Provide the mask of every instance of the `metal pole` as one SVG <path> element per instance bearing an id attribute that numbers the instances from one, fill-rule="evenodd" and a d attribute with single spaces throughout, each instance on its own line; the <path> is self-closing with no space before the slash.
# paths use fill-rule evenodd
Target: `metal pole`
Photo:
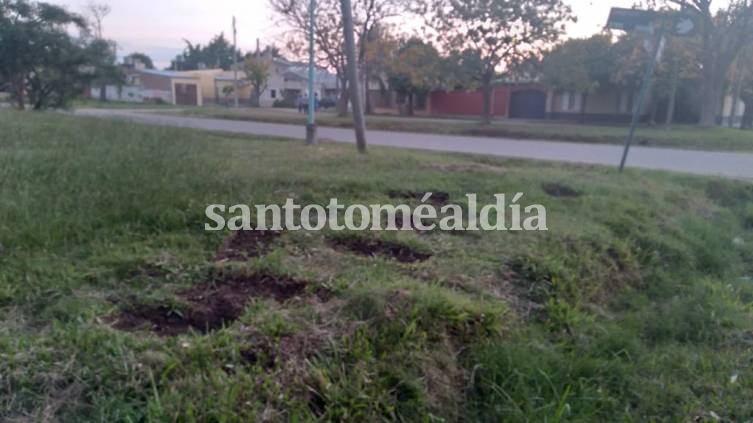
<path id="1" fill-rule="evenodd" d="M 317 144 L 316 117 L 315 76 L 316 78 L 315 61 L 315 48 L 314 44 L 315 36 L 315 26 L 316 0 L 309 0 L 309 31 L 308 35 L 309 41 L 308 87 L 308 118 L 306 128 L 306 145 L 313 145 Z"/>
<path id="2" fill-rule="evenodd" d="M 233 17 L 233 71 L 234 83 L 233 87 L 234 97 L 234 107 L 237 108 L 239 107 L 239 96 L 238 89 L 239 91 L 238 82 L 238 71 L 237 38 L 236 19 L 237 18 Z"/>
<path id="3" fill-rule="evenodd" d="M 654 72 L 664 40 L 664 25 L 661 24 L 652 56 L 646 68 L 641 87 L 637 104 L 635 104 L 631 123 L 619 169 L 621 173 L 624 169 L 632 142 L 639 122 L 640 114 L 644 106 L 645 100 L 651 85 Z"/>

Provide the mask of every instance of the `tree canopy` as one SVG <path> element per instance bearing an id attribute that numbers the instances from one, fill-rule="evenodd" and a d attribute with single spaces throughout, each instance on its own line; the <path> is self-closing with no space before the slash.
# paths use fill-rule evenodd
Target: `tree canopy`
<path id="1" fill-rule="evenodd" d="M 246 78 L 250 83 L 253 89 L 254 103 L 255 106 L 260 106 L 260 100 L 261 96 L 267 88 L 267 85 L 270 74 L 271 63 L 269 57 L 259 56 L 253 56 L 245 58 L 243 65 Z"/>
<path id="2" fill-rule="evenodd" d="M 466 57 L 471 57 L 471 51 L 476 56 L 478 68 L 473 72 L 484 88 L 484 120 L 488 122 L 491 118 L 492 83 L 498 70 L 536 54 L 547 45 L 557 40 L 564 32 L 568 21 L 575 21 L 570 8 L 561 0 L 430 0 L 418 7 L 416 12 L 428 17 L 428 25 L 433 35 L 446 51 L 464 52 Z"/>
<path id="3" fill-rule="evenodd" d="M 154 63 L 150 56 L 144 53 L 138 52 L 134 52 L 125 57 L 126 61 L 130 59 L 143 63 L 146 69 L 155 69 Z"/>
<path id="4" fill-rule="evenodd" d="M 35 110 L 50 107 L 63 107 L 95 79 L 116 76 L 115 53 L 111 43 L 103 39 L 90 37 L 86 20 L 81 16 L 55 5 L 24 0 L 2 0 L 0 4 L 0 78 L 10 83 L 13 97 L 19 108 L 23 109 L 28 101 Z M 81 34 L 77 37 L 72 36 L 68 31 L 77 29 Z"/>
<path id="5" fill-rule="evenodd" d="M 414 96 L 419 93 L 424 93 L 440 85 L 442 61 L 440 54 L 434 46 L 418 38 L 411 38 L 402 42 L 397 49 L 389 67 L 388 76 L 390 87 L 399 93 L 406 95 L 408 102 L 407 114 L 413 115 L 413 108 Z"/>
<path id="6" fill-rule="evenodd" d="M 224 70 L 230 70 L 235 60 L 242 61 L 243 57 L 240 50 L 234 49 L 232 43 L 226 39 L 223 32 L 213 37 L 206 46 L 199 44 L 194 44 L 190 41 L 184 39 L 186 46 L 185 50 L 171 62 L 169 70 L 197 70 L 203 67 L 208 68 L 220 68 Z"/>
<path id="7" fill-rule="evenodd" d="M 726 79 L 732 64 L 735 60 L 743 47 L 753 43 L 753 0 L 730 0 L 727 6 L 714 13 L 712 8 L 713 0 L 666 0 L 665 3 L 681 7 L 684 11 L 692 13 L 699 27 L 699 31 L 702 42 L 701 52 L 702 74 L 701 95 L 704 100 L 701 104 L 700 125 L 705 126 L 714 125 L 721 107 Z"/>

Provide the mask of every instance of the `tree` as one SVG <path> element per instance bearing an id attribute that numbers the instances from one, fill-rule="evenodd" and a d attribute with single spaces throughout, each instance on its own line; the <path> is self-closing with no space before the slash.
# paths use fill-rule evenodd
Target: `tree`
<path id="1" fill-rule="evenodd" d="M 481 81 L 484 95 L 483 120 L 487 123 L 491 122 L 493 88 L 492 83 L 499 69 L 512 64 L 540 51 L 546 45 L 557 40 L 564 31 L 566 22 L 574 19 L 570 8 L 561 0 L 430 0 L 415 10 L 423 16 L 428 16 L 428 24 L 437 39 L 446 51 L 474 51 L 480 60 L 479 67 L 474 73 L 477 79 Z"/>
<path id="2" fill-rule="evenodd" d="M 397 92 L 405 95 L 407 101 L 406 114 L 412 116 L 414 112 L 415 95 L 423 93 L 427 93 L 432 89 L 440 85 L 442 60 L 438 51 L 434 46 L 417 38 L 411 38 L 402 42 L 396 51 L 389 69 L 389 84 Z"/>
<path id="3" fill-rule="evenodd" d="M 581 104 L 581 122 L 585 121 L 588 96 L 599 89 L 610 85 L 610 79 L 614 72 L 617 61 L 610 35 L 600 34 L 586 39 L 573 39 L 560 44 L 544 56 L 541 67 L 544 80 L 557 90 L 564 90 L 582 93 L 584 98 Z"/>
<path id="4" fill-rule="evenodd" d="M 255 56 L 260 56 L 267 57 L 276 58 L 284 60 L 288 60 L 284 56 L 281 51 L 277 46 L 273 45 L 268 45 L 260 51 L 254 52 L 247 52 L 244 57 L 244 59 Z"/>
<path id="5" fill-rule="evenodd" d="M 224 70 L 230 70 L 235 60 L 241 61 L 243 56 L 239 50 L 234 49 L 233 45 L 225 38 L 224 33 L 220 34 L 212 38 L 208 45 L 194 44 L 189 41 L 184 39 L 186 46 L 184 52 L 171 62 L 169 70 L 196 70 L 205 67 L 213 67 L 220 68 Z"/>
<path id="6" fill-rule="evenodd" d="M 90 83 L 114 66 L 114 56 L 109 42 L 99 39 L 92 40 L 84 36 L 74 37 L 68 32 L 68 28 L 78 28 L 83 35 L 89 30 L 85 19 L 58 6 L 46 3 L 23 0 L 2 0 L 0 4 L 0 73 L 0 79 L 10 82 L 14 100 L 19 109 L 25 109 L 27 100 L 37 110 L 49 107 L 64 107 Z"/>
<path id="7" fill-rule="evenodd" d="M 741 75 L 741 83 L 740 98 L 745 104 L 744 114 L 742 120 L 741 129 L 746 130 L 753 130 L 753 47 L 748 47 L 739 59 L 739 63 Z"/>
<path id="8" fill-rule="evenodd" d="M 315 21 L 315 40 L 317 55 L 317 61 L 320 66 L 334 71 L 337 76 L 340 90 L 340 100 L 338 104 L 339 115 L 346 115 L 349 91 L 343 31 L 343 23 L 340 0 L 318 0 Z M 366 37 L 388 17 L 396 15 L 400 11 L 405 0 L 355 0 L 351 5 L 355 32 L 357 39 L 357 58 L 360 67 L 364 67 L 368 45 Z M 308 43 L 308 0 L 269 0 L 271 8 L 282 19 L 282 23 L 289 28 L 288 39 L 288 49 L 302 57 L 307 53 Z"/>
<path id="9" fill-rule="evenodd" d="M 88 14 L 90 26 L 93 31 L 96 38 L 103 38 L 103 20 L 111 13 L 111 9 L 109 5 L 104 3 L 97 3 L 93 1 L 89 1 L 85 7 L 86 13 Z"/>
<path id="10" fill-rule="evenodd" d="M 365 122 L 360 95 L 358 69 L 358 65 L 356 55 L 356 45 L 354 31 L 354 23 L 352 13 L 352 8 L 350 0 L 340 0 L 343 19 L 343 23 L 344 43 L 347 67 L 348 78 L 351 88 L 350 92 L 353 109 L 353 117 L 357 148 L 358 152 L 362 154 L 366 154 Z"/>
<path id="11" fill-rule="evenodd" d="M 252 57 L 254 56 L 246 58 L 243 65 L 246 78 L 250 83 L 253 89 L 254 105 L 258 107 L 260 106 L 260 99 L 262 95 L 267 88 L 267 85 L 270 74 L 270 70 L 271 64 L 269 59 L 264 57 Z"/>
<path id="12" fill-rule="evenodd" d="M 222 92 L 224 96 L 225 104 L 226 105 L 230 104 L 230 97 L 234 94 L 235 90 L 234 86 L 230 85 L 227 85 L 222 88 Z"/>
<path id="13" fill-rule="evenodd" d="M 679 6 L 695 15 L 702 41 L 702 51 L 701 55 L 702 69 L 702 78 L 701 93 L 702 99 L 699 125 L 709 127 L 714 125 L 721 106 L 727 76 L 732 65 L 743 46 L 753 43 L 753 0 L 731 0 L 728 6 L 714 14 L 712 10 L 712 0 L 668 0 L 668 3 Z"/>
<path id="14" fill-rule="evenodd" d="M 140 62 L 144 65 L 146 69 L 155 69 L 155 67 L 151 58 L 151 57 L 144 53 L 138 52 L 134 52 L 125 57 L 126 61 L 131 60 Z"/>

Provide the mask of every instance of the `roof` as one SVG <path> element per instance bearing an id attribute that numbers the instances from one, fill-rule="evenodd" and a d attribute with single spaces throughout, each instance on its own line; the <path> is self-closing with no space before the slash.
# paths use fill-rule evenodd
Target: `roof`
<path id="1" fill-rule="evenodd" d="M 317 68 L 315 74 L 315 82 L 324 86 L 328 88 L 335 88 L 338 84 L 336 75 L 333 74 L 323 69 Z M 288 69 L 288 73 L 294 74 L 296 76 L 304 80 L 308 80 L 308 67 L 302 65 L 300 66 L 293 66 Z"/>
<path id="2" fill-rule="evenodd" d="M 151 75 L 164 77 L 171 78 L 194 79 L 198 79 L 198 77 L 187 72 L 163 70 L 140 69 L 135 72 Z"/>

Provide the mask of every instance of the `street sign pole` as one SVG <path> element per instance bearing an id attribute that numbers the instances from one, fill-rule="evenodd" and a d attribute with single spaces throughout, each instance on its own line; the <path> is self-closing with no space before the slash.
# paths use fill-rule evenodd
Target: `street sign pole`
<path id="1" fill-rule="evenodd" d="M 640 115 L 653 80 L 653 76 L 656 65 L 660 58 L 661 51 L 665 42 L 664 35 L 664 25 L 660 24 L 660 26 L 651 58 L 646 68 L 637 102 L 634 106 L 631 124 L 628 135 L 626 139 L 625 146 L 620 164 L 619 171 L 623 171 L 626 163 L 630 148 L 634 138 L 636 129 L 640 119 Z"/>
<path id="2" fill-rule="evenodd" d="M 306 145 L 313 145 L 317 143 L 316 124 L 316 107 L 315 84 L 315 78 L 316 74 L 315 67 L 315 45 L 314 47 L 315 26 L 316 0 L 310 0 L 309 3 L 309 53 L 308 76 L 308 118 L 306 128 Z"/>
<path id="3" fill-rule="evenodd" d="M 671 35 L 684 37 L 689 35 L 695 30 L 695 23 L 691 17 L 679 12 L 668 14 L 664 12 L 659 12 L 648 10 L 617 8 L 612 8 L 607 24 L 607 28 L 617 30 L 631 32 L 657 33 L 650 60 L 645 69 L 637 102 L 634 106 L 631 122 L 619 168 L 620 173 L 624 170 L 631 145 L 633 141 L 643 107 L 652 84 L 653 76 L 657 63 L 660 59 L 665 42 L 665 35 L 668 25 L 672 24 Z"/>

